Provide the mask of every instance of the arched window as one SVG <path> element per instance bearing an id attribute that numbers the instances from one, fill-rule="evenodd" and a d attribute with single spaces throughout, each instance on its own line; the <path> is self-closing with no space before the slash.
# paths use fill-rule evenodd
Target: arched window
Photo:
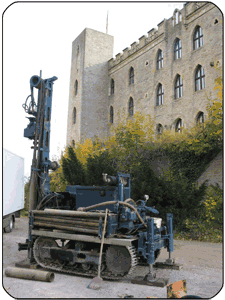
<path id="1" fill-rule="evenodd" d="M 162 124 L 158 124 L 156 128 L 157 134 L 157 135 L 161 135 L 163 131 L 163 127 Z"/>
<path id="2" fill-rule="evenodd" d="M 75 95 L 77 95 L 78 91 L 78 81 L 76 79 L 75 83 L 75 87 L 74 85 L 75 91 Z"/>
<path id="3" fill-rule="evenodd" d="M 75 147 L 75 142 L 76 141 L 72 140 L 72 147 Z"/>
<path id="4" fill-rule="evenodd" d="M 76 108 L 74 106 L 73 113 L 73 124 L 76 124 Z"/>
<path id="5" fill-rule="evenodd" d="M 177 75 L 175 82 L 175 99 L 177 99 L 183 96 L 183 84 L 182 77 L 179 75 Z"/>
<path id="6" fill-rule="evenodd" d="M 159 83 L 157 90 L 157 94 L 156 105 L 158 106 L 163 104 L 164 100 L 164 94 L 163 87 L 161 83 Z"/>
<path id="7" fill-rule="evenodd" d="M 183 123 L 182 119 L 179 118 L 176 122 L 175 127 L 175 132 L 181 133 L 183 125 Z"/>
<path id="8" fill-rule="evenodd" d="M 133 116 L 134 114 L 134 102 L 132 97 L 130 97 L 128 105 L 128 114 L 129 116 Z"/>
<path id="9" fill-rule="evenodd" d="M 114 79 L 111 79 L 110 90 L 110 94 L 113 95 L 114 93 Z"/>
<path id="10" fill-rule="evenodd" d="M 157 61 L 157 68 L 158 70 L 162 68 L 163 68 L 163 53 L 161 49 L 158 50 Z"/>
<path id="11" fill-rule="evenodd" d="M 177 10 L 175 13 L 175 24 L 178 24 L 179 22 L 179 12 Z"/>
<path id="12" fill-rule="evenodd" d="M 113 123 L 114 119 L 113 121 L 114 113 L 113 108 L 114 107 L 110 106 L 110 123 Z"/>
<path id="13" fill-rule="evenodd" d="M 181 58 L 182 54 L 182 50 L 181 41 L 178 37 L 175 41 L 174 50 L 174 60 L 176 60 L 180 58 Z"/>
<path id="14" fill-rule="evenodd" d="M 204 123 L 204 114 L 202 111 L 197 114 L 196 122 L 197 124 L 201 124 Z"/>
<path id="15" fill-rule="evenodd" d="M 182 15 L 180 11 L 176 10 L 175 11 L 173 15 L 172 22 L 173 20 L 173 26 L 177 25 L 178 23 L 182 21 Z"/>
<path id="16" fill-rule="evenodd" d="M 201 27 L 200 26 L 196 26 L 198 27 L 196 28 L 193 36 L 193 49 L 195 50 L 203 46 L 203 31 Z"/>
<path id="17" fill-rule="evenodd" d="M 203 67 L 200 65 L 199 65 L 196 70 L 195 77 L 195 91 L 197 91 L 201 90 L 205 88 L 205 73 Z"/>
<path id="18" fill-rule="evenodd" d="M 132 66 L 129 71 L 129 85 L 130 85 L 134 83 L 134 70 Z"/>

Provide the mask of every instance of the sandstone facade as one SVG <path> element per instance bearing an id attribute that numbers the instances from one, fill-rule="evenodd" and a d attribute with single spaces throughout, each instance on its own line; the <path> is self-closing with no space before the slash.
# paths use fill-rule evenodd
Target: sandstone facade
<path id="1" fill-rule="evenodd" d="M 197 122 L 203 122 L 207 117 L 207 106 L 209 99 L 215 99 L 218 92 L 213 90 L 218 73 L 215 67 L 222 68 L 222 43 L 223 17 L 221 11 L 213 4 L 209 2 L 187 2 L 181 10 L 175 10 L 172 17 L 159 23 L 157 29 L 152 29 L 137 42 L 132 43 L 130 47 L 125 49 L 113 59 L 113 37 L 109 35 L 87 28 L 74 40 L 72 47 L 72 55 L 67 134 L 67 144 L 72 144 L 90 137 L 92 140 L 96 136 L 104 137 L 110 134 L 110 123 L 117 124 L 121 120 L 121 116 L 130 117 L 138 111 L 151 115 L 154 121 L 156 133 L 166 129 L 179 131 L 182 127 L 189 128 Z"/>

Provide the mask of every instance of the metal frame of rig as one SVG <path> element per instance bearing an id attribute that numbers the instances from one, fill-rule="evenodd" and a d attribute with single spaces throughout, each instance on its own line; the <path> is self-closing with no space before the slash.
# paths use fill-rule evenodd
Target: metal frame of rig
<path id="1" fill-rule="evenodd" d="M 101 262 L 101 276 L 106 279 L 119 279 L 132 273 L 136 265 L 141 264 L 149 265 L 148 281 L 154 281 L 153 266 L 163 247 L 170 253 L 165 265 L 172 267 L 175 263 L 171 256 L 173 249 L 173 217 L 172 213 L 167 213 L 167 226 L 162 226 L 162 219 L 151 216 L 159 213 L 155 208 L 146 206 L 149 197 L 145 195 L 143 200 L 135 201 L 131 199 L 131 179 L 129 174 L 118 173 L 116 177 L 103 173 L 104 186 L 67 186 L 65 192 L 56 193 L 50 191 L 50 183 L 49 170 L 57 170 L 59 165 L 49 159 L 50 130 L 53 84 L 57 77 L 42 80 L 41 76 L 31 76 L 30 83 L 31 92 L 23 106 L 26 112 L 30 115 L 28 127 L 23 131 L 25 137 L 33 141 L 33 157 L 31 171 L 29 203 L 29 236 L 25 243 L 19 243 L 19 250 L 28 250 L 28 259 L 30 264 L 35 262 L 41 266 L 52 270 L 85 276 L 95 276 L 97 272 L 100 254 L 100 245 L 103 232 L 103 223 L 106 210 L 108 210 L 105 236 Z M 34 95 L 34 88 L 38 89 L 37 104 Z"/>

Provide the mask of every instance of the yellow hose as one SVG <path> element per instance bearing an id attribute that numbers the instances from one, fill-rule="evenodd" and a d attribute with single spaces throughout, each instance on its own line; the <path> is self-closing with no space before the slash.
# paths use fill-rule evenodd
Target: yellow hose
<path id="1" fill-rule="evenodd" d="M 125 203 L 130 202 L 132 202 L 135 206 L 136 204 L 136 203 L 133 199 L 129 198 L 124 201 Z"/>

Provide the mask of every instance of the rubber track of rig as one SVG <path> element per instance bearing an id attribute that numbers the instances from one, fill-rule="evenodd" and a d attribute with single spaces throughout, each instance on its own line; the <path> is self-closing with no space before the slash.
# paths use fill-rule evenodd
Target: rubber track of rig
<path id="1" fill-rule="evenodd" d="M 44 263 L 40 261 L 38 254 L 35 250 L 38 249 L 38 244 L 39 240 L 43 237 L 40 237 L 35 240 L 33 248 L 33 255 L 36 261 L 42 268 L 64 273 L 81 276 L 90 277 L 96 277 L 97 275 L 97 270 L 90 270 L 86 271 L 80 268 L 76 270 L 71 266 L 63 266 L 58 263 L 55 262 L 50 259 Z M 117 280 L 124 279 L 132 274 L 137 264 L 136 249 L 132 246 L 126 246 L 130 254 L 131 258 L 131 265 L 130 269 L 127 274 L 121 275 L 117 275 L 113 274 L 109 271 L 106 270 L 101 272 L 101 278 L 108 280 Z"/>

